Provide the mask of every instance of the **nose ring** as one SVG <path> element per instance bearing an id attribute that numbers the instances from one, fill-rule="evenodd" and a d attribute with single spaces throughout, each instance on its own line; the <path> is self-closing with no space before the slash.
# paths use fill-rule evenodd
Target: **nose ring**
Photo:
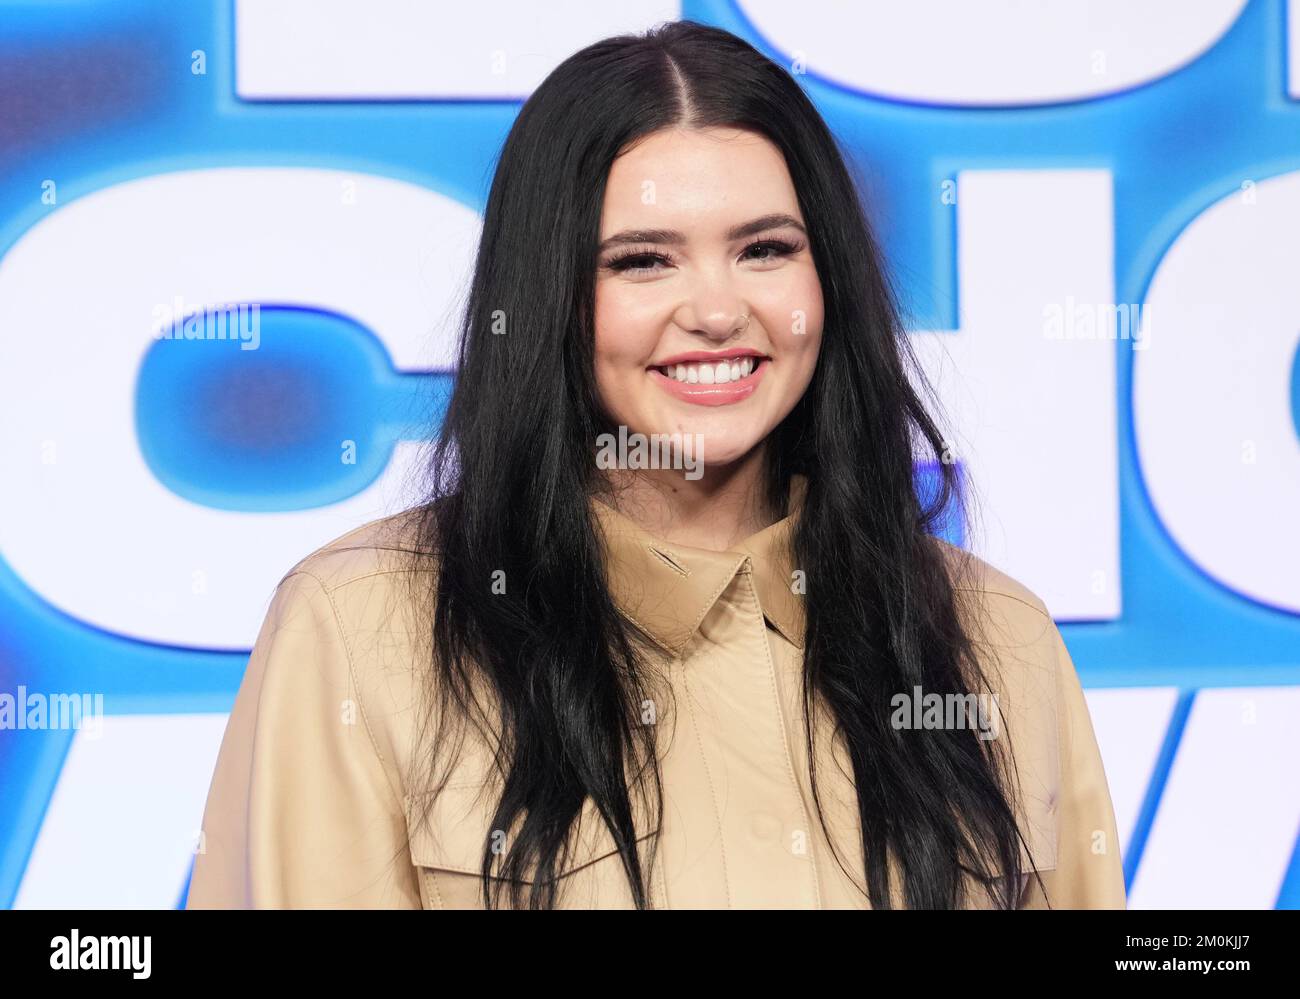
<path id="1" fill-rule="evenodd" d="M 738 333 L 742 333 L 747 330 L 750 320 L 749 314 L 744 315 L 744 325 L 737 329 L 732 332 Z"/>

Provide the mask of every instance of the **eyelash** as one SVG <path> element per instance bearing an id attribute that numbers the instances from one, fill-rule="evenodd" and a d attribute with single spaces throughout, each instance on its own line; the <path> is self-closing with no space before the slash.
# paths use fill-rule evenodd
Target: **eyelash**
<path id="1" fill-rule="evenodd" d="M 654 267 L 636 267 L 630 262 L 638 260 L 652 260 L 671 264 L 675 262 L 671 255 L 655 251 L 632 249 L 615 255 L 609 258 L 604 265 L 607 269 L 620 273 L 642 273 L 652 271 Z M 803 243 L 777 238 L 769 238 L 749 244 L 743 252 L 747 253 L 756 248 L 766 248 L 775 251 L 775 256 L 782 257 L 791 255 L 803 249 Z"/>

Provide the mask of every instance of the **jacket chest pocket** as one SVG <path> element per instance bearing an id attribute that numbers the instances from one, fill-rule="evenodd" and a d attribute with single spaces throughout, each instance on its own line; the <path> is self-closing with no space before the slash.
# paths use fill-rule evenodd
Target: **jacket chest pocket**
<path id="1" fill-rule="evenodd" d="M 410 858 L 418 872 L 424 908 L 483 909 L 481 864 L 489 849 L 502 854 L 508 846 L 504 833 L 491 825 L 500 787 L 482 779 L 448 784 L 427 809 L 427 821 L 421 821 L 408 796 L 407 811 Z M 617 845 L 590 797 L 583 805 L 576 831 L 571 832 L 569 853 L 556 870 L 556 908 L 636 908 Z M 643 864 L 653 844 L 654 832 L 638 836 L 637 849 Z M 494 891 L 499 884 L 502 891 L 497 907 L 509 906 L 509 887 L 501 878 L 490 878 Z M 524 879 L 524 885 L 533 885 L 532 877 Z"/>
<path id="2" fill-rule="evenodd" d="M 1057 808 L 1052 794 L 1039 794 L 1028 798 L 1022 804 L 1021 833 L 1029 847 L 1021 843 L 1020 850 L 1022 872 L 1018 891 L 1022 898 L 1034 880 L 1034 867 L 1043 875 L 1058 868 L 1058 839 L 1060 833 Z M 968 881 L 970 893 L 967 907 L 974 909 L 995 908 L 990 889 L 985 889 L 971 877 Z M 1001 882 L 1004 878 L 1000 865 L 995 873 Z"/>

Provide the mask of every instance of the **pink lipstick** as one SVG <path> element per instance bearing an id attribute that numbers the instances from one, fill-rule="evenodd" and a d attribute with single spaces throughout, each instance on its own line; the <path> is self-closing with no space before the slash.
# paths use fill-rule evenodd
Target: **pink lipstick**
<path id="1" fill-rule="evenodd" d="M 715 406 L 727 405 L 742 401 L 754 393 L 771 359 L 758 351 L 748 348 L 736 348 L 729 351 L 696 351 L 680 353 L 663 359 L 648 369 L 651 376 L 667 393 L 682 401 L 698 405 Z"/>

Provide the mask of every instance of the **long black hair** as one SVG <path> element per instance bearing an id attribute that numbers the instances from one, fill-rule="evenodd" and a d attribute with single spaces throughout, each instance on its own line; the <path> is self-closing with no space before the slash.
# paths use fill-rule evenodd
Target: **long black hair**
<path id="1" fill-rule="evenodd" d="M 825 302 L 822 351 L 807 393 L 766 442 L 765 490 L 770 509 L 786 511 L 794 475 L 808 480 L 791 543 L 793 563 L 805 571 L 804 725 L 811 746 L 814 698 L 830 707 L 851 759 L 860 812 L 863 891 L 874 908 L 888 908 L 895 890 L 909 909 L 962 906 L 973 876 L 1002 908 L 1017 905 L 1022 875 L 1013 781 L 996 744 L 963 727 L 914 735 L 890 724 L 891 697 L 902 691 L 971 694 L 988 688 L 962 608 L 956 561 L 933 536 L 941 518 L 966 505 L 945 441 L 912 382 L 919 374 L 856 186 L 832 134 L 792 75 L 741 39 L 720 29 L 681 20 L 592 44 L 560 63 L 522 106 L 497 163 L 465 310 L 454 391 L 429 460 L 428 500 L 420 509 L 420 548 L 437 554 L 437 572 L 415 575 L 429 606 L 430 719 L 436 719 L 426 795 L 436 794 L 433 760 L 461 742 L 445 726 L 467 718 L 490 740 L 502 786 L 492 827 L 519 830 L 501 857 L 484 842 L 483 897 L 492 906 L 507 883 L 512 906 L 551 907 L 571 827 L 590 798 L 614 836 L 637 907 L 649 907 L 646 859 L 639 853 L 630 794 L 643 794 L 663 814 L 653 726 L 639 723 L 650 664 L 636 628 L 618 612 L 607 585 L 603 544 L 589 501 L 605 484 L 594 460 L 596 437 L 606 426 L 593 375 L 593 311 L 596 250 L 606 179 L 614 158 L 632 141 L 667 127 L 737 126 L 763 135 L 783 153 L 804 216 Z M 929 460 L 938 472 L 938 487 L 918 496 L 913 464 Z"/>

